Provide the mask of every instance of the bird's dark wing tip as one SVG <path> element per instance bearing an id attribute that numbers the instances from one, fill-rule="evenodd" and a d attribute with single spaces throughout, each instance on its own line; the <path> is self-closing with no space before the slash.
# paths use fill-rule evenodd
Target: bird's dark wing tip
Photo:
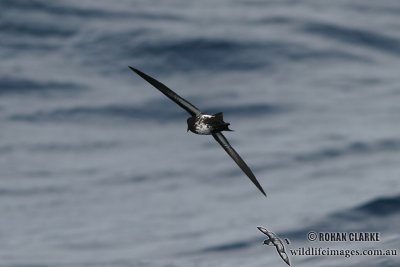
<path id="1" fill-rule="evenodd" d="M 262 185 L 257 184 L 259 185 L 256 185 L 257 187 L 266 198 L 267 196 L 267 195 L 264 190 L 261 186 Z"/>
<path id="2" fill-rule="evenodd" d="M 263 189 L 262 191 L 263 194 L 266 198 L 267 196 L 267 195 Z"/>
<path id="3" fill-rule="evenodd" d="M 138 70 L 130 66 L 128 66 L 131 70 L 137 73 L 138 71 Z"/>
<path id="4" fill-rule="evenodd" d="M 260 226 L 258 226 L 257 229 L 263 233 L 266 234 L 267 231 L 268 230 Z"/>
<path id="5" fill-rule="evenodd" d="M 131 70 L 141 77 L 149 82 L 148 78 L 153 79 L 150 77 L 149 76 L 138 69 L 134 68 L 130 66 L 128 66 Z"/>

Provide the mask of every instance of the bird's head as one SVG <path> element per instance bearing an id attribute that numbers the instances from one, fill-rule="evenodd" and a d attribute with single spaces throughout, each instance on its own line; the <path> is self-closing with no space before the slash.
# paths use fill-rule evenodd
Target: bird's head
<path id="1" fill-rule="evenodd" d="M 187 120 L 187 131 L 188 131 L 194 128 L 195 118 L 193 117 L 189 117 Z"/>

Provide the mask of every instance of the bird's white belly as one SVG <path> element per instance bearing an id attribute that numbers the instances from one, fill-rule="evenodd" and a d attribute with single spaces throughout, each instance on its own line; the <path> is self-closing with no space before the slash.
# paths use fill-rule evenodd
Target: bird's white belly
<path id="1" fill-rule="evenodd" d="M 206 135 L 212 134 L 211 133 L 211 127 L 209 125 L 202 123 L 196 123 L 195 125 L 195 129 L 197 134 Z"/>

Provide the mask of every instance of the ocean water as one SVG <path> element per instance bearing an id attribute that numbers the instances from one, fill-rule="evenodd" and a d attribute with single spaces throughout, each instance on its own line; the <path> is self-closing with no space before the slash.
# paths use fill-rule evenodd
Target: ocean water
<path id="1" fill-rule="evenodd" d="M 0 0 L 0 267 L 90 266 L 186 267 L 195 266 L 286 266 L 273 247 L 261 245 L 265 237 L 255 227 L 262 226 L 291 241 L 286 248 L 293 266 L 400 266 L 400 256 L 293 256 L 288 249 L 315 247 L 338 249 L 400 249 L 400 2 L 387 0 L 313 1 L 206 0 L 202 1 L 169 0 L 165 1 L 93 0 L 49 1 L 35 0 Z M 222 112 L 234 131 L 225 135 L 252 168 L 269 197 L 263 197 L 255 187 L 211 137 L 186 133 L 187 114 L 130 70 L 129 64 L 155 77 L 208 113 Z M 380 242 L 312 242 L 306 239 L 309 232 L 380 232 Z"/>

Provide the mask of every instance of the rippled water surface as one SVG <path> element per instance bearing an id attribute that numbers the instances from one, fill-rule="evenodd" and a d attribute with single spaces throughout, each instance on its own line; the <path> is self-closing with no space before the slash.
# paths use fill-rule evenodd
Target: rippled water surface
<path id="1" fill-rule="evenodd" d="M 121 1 L 92 0 L 78 1 L 0 0 L 0 266 L 20 267 L 81 266 L 285 266 L 273 247 L 262 246 L 264 236 L 255 227 L 261 225 L 290 240 L 287 250 L 310 246 L 344 249 L 400 249 L 400 193 L 400 3 L 396 1 L 247 1 L 243 0 L 195 1 Z M 128 69 L 129 64 L 155 77 L 208 113 L 222 112 L 234 131 L 225 135 L 254 171 L 269 196 L 265 199 L 211 137 L 186 133 L 186 113 Z M 399 266 L 399 256 L 290 256 L 292 266 Z M 325 232 L 380 232 L 380 242 L 309 242 L 306 238 L 308 231 Z"/>

